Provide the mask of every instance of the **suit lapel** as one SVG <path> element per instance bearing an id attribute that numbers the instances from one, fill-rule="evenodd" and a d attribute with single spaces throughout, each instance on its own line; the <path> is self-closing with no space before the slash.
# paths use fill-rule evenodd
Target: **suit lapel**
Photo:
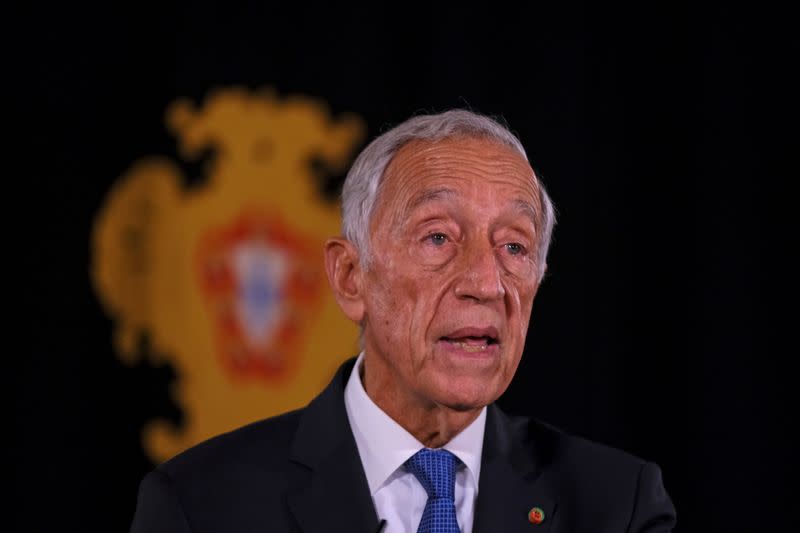
<path id="1" fill-rule="evenodd" d="M 351 359 L 341 367 L 331 383 L 304 411 L 292 445 L 293 472 L 288 479 L 287 503 L 301 530 L 305 533 L 336 530 L 371 533 L 377 530 L 378 520 L 344 406 L 344 388 L 355 362 Z M 557 505 L 552 492 L 540 476 L 549 459 L 545 446 L 526 432 L 527 425 L 516 425 L 494 404 L 488 407 L 481 468 L 480 483 L 473 529 L 474 533 L 506 532 L 555 533 L 553 526 Z M 528 519 L 528 513 L 534 507 L 539 507 L 546 517 L 542 523 L 534 526 Z"/>
<path id="2" fill-rule="evenodd" d="M 542 468 L 547 459 L 538 443 L 532 441 L 522 427 L 514 427 L 511 421 L 493 404 L 488 408 L 474 529 L 474 533 L 485 533 L 497 531 L 510 532 L 542 533 L 551 532 L 556 510 L 556 501 L 544 483 L 539 480 Z M 532 507 L 539 507 L 544 513 L 544 521 L 537 525 L 532 524 L 527 517 Z"/>
<path id="3" fill-rule="evenodd" d="M 344 388 L 353 366 L 354 360 L 350 360 L 341 367 L 331 384 L 308 406 L 303 414 L 292 445 L 292 461 L 295 466 L 295 471 L 288 481 L 290 485 L 287 500 L 291 512 L 304 532 L 311 532 L 336 530 L 373 533 L 377 528 L 378 522 L 357 448 L 347 417 L 344 405 Z"/>

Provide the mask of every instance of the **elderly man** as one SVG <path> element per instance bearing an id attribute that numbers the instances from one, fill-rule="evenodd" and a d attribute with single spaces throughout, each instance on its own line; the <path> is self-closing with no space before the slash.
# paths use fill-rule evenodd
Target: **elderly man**
<path id="1" fill-rule="evenodd" d="M 663 487 L 658 467 L 625 453 L 567 435 L 541 422 L 508 417 L 493 404 L 511 382 L 522 353 L 534 298 L 545 271 L 547 250 L 554 221 L 553 207 L 516 137 L 497 122 L 469 111 L 457 110 L 413 118 L 375 139 L 359 156 L 347 176 L 343 192 L 343 238 L 329 239 L 324 250 L 329 283 L 344 314 L 361 326 L 363 352 L 343 365 L 329 386 L 306 408 L 242 428 L 202 444 L 161 465 L 143 480 L 132 530 L 136 532 L 340 531 L 357 532 L 658 532 L 671 530 L 675 522 L 674 508 Z"/>

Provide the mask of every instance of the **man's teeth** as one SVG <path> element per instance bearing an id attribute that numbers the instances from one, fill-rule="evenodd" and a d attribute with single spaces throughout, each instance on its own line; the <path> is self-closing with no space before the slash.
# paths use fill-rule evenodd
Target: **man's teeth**
<path id="1" fill-rule="evenodd" d="M 458 340 L 450 339 L 449 342 L 467 352 L 473 353 L 483 351 L 485 351 L 490 343 L 488 339 L 484 338 L 480 339 Z"/>
<path id="2" fill-rule="evenodd" d="M 453 342 L 467 352 L 471 352 L 472 353 L 486 350 L 488 344 L 470 344 L 463 342 Z"/>

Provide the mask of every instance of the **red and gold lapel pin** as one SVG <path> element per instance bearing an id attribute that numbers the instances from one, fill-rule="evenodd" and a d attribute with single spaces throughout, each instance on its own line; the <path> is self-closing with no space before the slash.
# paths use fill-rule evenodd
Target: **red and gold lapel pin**
<path id="1" fill-rule="evenodd" d="M 531 523 L 535 525 L 541 524 L 545 518 L 545 513 L 541 508 L 537 507 L 533 507 L 528 514 L 528 518 Z"/>

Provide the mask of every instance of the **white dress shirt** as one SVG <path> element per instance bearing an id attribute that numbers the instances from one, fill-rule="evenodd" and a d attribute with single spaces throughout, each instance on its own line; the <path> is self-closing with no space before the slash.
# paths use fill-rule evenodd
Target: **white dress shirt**
<path id="1" fill-rule="evenodd" d="M 403 468 L 404 462 L 425 446 L 378 407 L 366 393 L 360 377 L 364 356 L 363 352 L 359 356 L 345 389 L 345 408 L 353 432 L 378 518 L 387 520 L 383 533 L 416 533 L 427 499 L 427 493 L 416 477 Z M 472 533 L 474 506 L 478 492 L 481 459 L 486 417 L 485 406 L 477 418 L 443 447 L 460 459 L 463 464 L 457 468 L 454 494 L 457 518 L 462 533 Z"/>

